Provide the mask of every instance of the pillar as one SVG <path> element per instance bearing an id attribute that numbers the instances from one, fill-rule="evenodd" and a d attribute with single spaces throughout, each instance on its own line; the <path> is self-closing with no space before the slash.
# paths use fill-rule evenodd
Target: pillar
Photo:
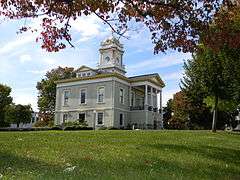
<path id="1" fill-rule="evenodd" d="M 144 104 L 145 106 L 145 110 L 147 110 L 148 100 L 148 85 L 145 85 L 145 100 Z"/>

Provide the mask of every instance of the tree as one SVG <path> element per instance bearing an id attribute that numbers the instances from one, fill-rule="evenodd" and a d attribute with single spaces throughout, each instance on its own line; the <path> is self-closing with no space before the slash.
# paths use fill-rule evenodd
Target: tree
<path id="1" fill-rule="evenodd" d="M 5 107 L 10 104 L 12 103 L 12 97 L 10 96 L 11 90 L 11 88 L 5 85 L 0 84 L 0 126 L 5 126 L 7 125 L 4 121 Z"/>
<path id="2" fill-rule="evenodd" d="M 169 129 L 169 120 L 171 119 L 173 110 L 172 109 L 173 99 L 169 99 L 167 102 L 167 103 L 166 107 L 163 107 L 163 126 L 165 129 Z"/>
<path id="3" fill-rule="evenodd" d="M 46 78 L 41 80 L 42 81 L 38 82 L 36 87 L 39 92 L 38 99 L 39 114 L 39 118 L 47 123 L 50 121 L 53 121 L 55 109 L 56 93 L 56 86 L 55 81 L 63 79 L 67 79 L 73 77 L 75 77 L 74 68 L 70 68 L 66 67 L 65 68 L 59 67 L 57 68 L 47 72 L 45 76 L 46 76 Z"/>
<path id="4" fill-rule="evenodd" d="M 188 129 L 189 114 L 188 116 L 188 114 L 189 104 L 185 95 L 181 90 L 180 92 L 178 92 L 174 95 L 172 103 L 172 110 L 173 114 L 170 120 L 169 121 L 169 127 L 172 129 Z"/>
<path id="5" fill-rule="evenodd" d="M 240 92 L 239 90 L 240 82 L 239 70 L 240 66 L 240 60 L 239 62 L 240 53 L 239 49 L 234 49 L 226 47 L 223 48 L 217 53 L 210 49 L 203 46 L 201 46 L 201 50 L 193 56 L 193 60 L 189 60 L 188 63 L 185 63 L 185 68 L 186 72 L 182 82 L 184 91 L 186 91 L 188 97 L 193 99 L 195 92 L 199 91 L 201 96 L 200 98 L 195 96 L 195 100 L 193 101 L 199 100 L 199 104 L 203 103 L 211 105 L 213 112 L 212 131 L 215 132 L 216 128 L 217 112 L 219 108 L 219 102 L 229 102 L 233 100 L 235 102 L 239 102 L 239 98 Z M 232 105 L 237 106 L 237 103 L 229 103 Z M 227 111 L 226 106 L 224 107 L 225 111 Z"/>
<path id="6" fill-rule="evenodd" d="M 10 19 L 37 18 L 43 16 L 41 27 L 42 30 L 38 39 L 42 41 L 42 47 L 48 51 L 57 51 L 66 47 L 64 40 L 68 42 L 72 47 L 70 30 L 71 28 L 70 21 L 75 20 L 79 17 L 84 15 L 87 16 L 93 14 L 97 16 L 117 34 L 123 36 L 127 29 L 129 22 L 135 21 L 143 24 L 148 28 L 152 36 L 152 40 L 155 45 L 154 50 L 156 54 L 160 51 L 165 51 L 170 48 L 185 52 L 191 52 L 196 49 L 199 39 L 199 35 L 209 29 L 209 25 L 221 7 L 229 8 L 227 7 L 237 6 L 237 4 L 232 5 L 233 0 L 168 0 L 97 0 L 99 1 L 91 0 L 82 1 L 78 0 L 51 0 L 47 1 L 41 0 L 35 1 L 23 0 L 19 1 L 15 0 L 10 1 L 6 0 L 2 0 L 0 6 L 0 14 Z M 20 30 L 21 33 L 28 30 L 35 31 L 34 28 L 24 26 Z"/>
<path id="7" fill-rule="evenodd" d="M 9 105 L 6 109 L 5 117 L 5 121 L 9 123 L 16 123 L 17 125 L 18 128 L 19 126 L 19 124 L 22 123 L 27 123 L 31 122 L 32 113 L 32 109 L 30 105 L 23 105 L 19 104 L 17 105 L 11 104 L 13 105 Z"/>

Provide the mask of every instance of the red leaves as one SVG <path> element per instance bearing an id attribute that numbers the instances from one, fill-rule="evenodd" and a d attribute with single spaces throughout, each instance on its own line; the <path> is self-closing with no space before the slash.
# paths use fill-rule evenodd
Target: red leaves
<path id="1" fill-rule="evenodd" d="M 157 53 L 161 51 L 165 51 L 170 48 L 185 52 L 191 52 L 195 51 L 199 41 L 199 37 L 204 32 L 208 33 L 208 25 L 213 19 L 215 14 L 219 9 L 223 2 L 220 0 L 198 0 L 194 1 L 190 0 L 166 1 L 158 0 L 125 0 L 121 1 L 91 0 L 80 1 L 68 0 L 54 0 L 50 1 L 42 0 L 31 1 L 27 0 L 21 0 L 13 1 L 2 0 L 0 6 L 0 14 L 6 17 L 19 19 L 29 17 L 38 17 L 43 15 L 47 17 L 43 19 L 42 28 L 43 30 L 39 37 L 36 41 L 42 40 L 42 47 L 48 51 L 58 51 L 66 47 L 64 44 L 64 40 L 72 46 L 71 42 L 71 36 L 69 33 L 70 27 L 68 23 L 70 18 L 75 19 L 83 15 L 97 14 L 102 20 L 112 28 L 115 27 L 114 32 L 124 32 L 127 27 L 127 23 L 133 19 L 137 22 L 143 23 L 149 29 L 152 34 L 152 40 L 155 45 L 154 52 Z M 216 42 L 223 42 L 214 40 L 218 39 L 227 40 L 227 43 L 234 44 L 238 44 L 238 38 L 234 38 L 240 33 L 228 33 L 227 37 L 225 33 L 218 33 L 212 41 L 212 35 L 214 32 L 209 31 L 211 36 L 205 40 L 210 44 Z M 224 32 L 225 25 L 220 23 L 219 24 L 220 30 Z M 26 32 L 26 27 L 22 27 L 19 32 Z M 224 18 L 220 18 L 221 22 L 225 22 Z M 119 33 L 120 37 L 123 34 Z M 114 22 L 112 19 L 114 16 Z"/>

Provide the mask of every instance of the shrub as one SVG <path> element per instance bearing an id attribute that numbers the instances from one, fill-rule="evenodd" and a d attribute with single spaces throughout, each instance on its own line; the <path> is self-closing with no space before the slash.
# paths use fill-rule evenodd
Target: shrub
<path id="1" fill-rule="evenodd" d="M 62 127 L 60 126 L 55 126 L 51 127 L 51 130 L 62 130 Z"/>
<path id="2" fill-rule="evenodd" d="M 34 125 L 34 127 L 47 127 L 48 126 L 48 122 L 44 121 L 37 121 Z"/>
<path id="3" fill-rule="evenodd" d="M 107 127 L 103 126 L 102 126 L 97 129 L 99 130 L 107 130 Z"/>
<path id="4" fill-rule="evenodd" d="M 118 128 L 114 127 L 110 126 L 112 127 L 109 127 L 106 129 L 111 130 L 120 130 Z"/>
<path id="5" fill-rule="evenodd" d="M 92 127 L 80 126 L 68 126 L 64 128 L 64 131 L 69 130 L 93 130 L 93 128 Z"/>

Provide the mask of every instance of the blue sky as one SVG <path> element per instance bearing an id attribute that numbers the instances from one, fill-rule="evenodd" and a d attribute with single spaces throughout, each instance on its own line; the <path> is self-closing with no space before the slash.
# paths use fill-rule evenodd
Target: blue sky
<path id="1" fill-rule="evenodd" d="M 100 42 L 110 36 L 111 34 L 110 28 L 102 23 L 97 17 L 92 16 L 81 18 L 71 23 L 72 27 L 73 43 L 76 48 L 69 48 L 57 53 L 50 53 L 40 48 L 40 43 L 35 42 L 37 35 L 32 33 L 16 34 L 17 29 L 26 23 L 38 27 L 41 20 L 29 21 L 0 21 L 0 27 L 1 31 L 0 38 L 0 83 L 8 85 L 12 88 L 12 96 L 15 103 L 27 104 L 31 104 L 34 110 L 37 110 L 37 93 L 36 86 L 37 82 L 44 78 L 44 74 L 48 71 L 59 66 L 79 68 L 82 65 L 86 65 L 91 67 L 95 67 L 99 58 L 98 50 Z M 138 25 L 136 30 L 128 32 L 129 39 L 122 38 L 121 41 L 124 45 L 125 52 L 124 55 L 124 63 L 127 69 L 127 76 L 138 75 L 149 73 L 159 73 L 167 86 L 163 89 L 163 104 L 165 105 L 167 101 L 175 92 L 179 91 L 179 84 L 183 71 L 182 65 L 184 60 L 191 58 L 190 54 L 185 54 L 174 51 L 168 51 L 167 53 L 153 54 L 153 45 L 150 39 L 150 35 L 144 27 Z"/>

